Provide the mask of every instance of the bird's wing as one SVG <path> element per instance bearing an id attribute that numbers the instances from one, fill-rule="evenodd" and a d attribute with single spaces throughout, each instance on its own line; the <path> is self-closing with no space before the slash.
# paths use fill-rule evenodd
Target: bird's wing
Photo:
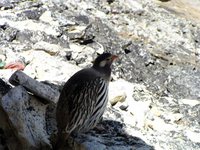
<path id="1" fill-rule="evenodd" d="M 97 99 L 99 87 L 97 83 L 101 80 L 99 77 L 97 77 L 87 81 L 89 80 L 80 80 L 79 78 L 79 82 L 70 82 L 70 81 L 66 83 L 62 91 L 57 105 L 57 109 L 56 116 L 58 129 L 61 130 L 58 132 L 61 132 L 68 130 L 69 134 L 73 129 L 74 131 L 75 127 L 87 120 L 88 114 L 92 112 L 94 108 L 95 104 L 95 99 Z M 91 104 L 91 105 L 88 104 L 92 103 Z"/>
<path id="2" fill-rule="evenodd" d="M 73 98 L 73 91 L 75 91 L 76 87 L 76 85 L 70 87 L 66 86 L 67 82 L 63 88 L 58 101 L 56 111 L 56 118 L 58 130 L 58 132 L 62 132 L 65 131 L 66 126 L 69 119 L 69 111 L 70 113 L 69 106 L 69 100 Z"/>

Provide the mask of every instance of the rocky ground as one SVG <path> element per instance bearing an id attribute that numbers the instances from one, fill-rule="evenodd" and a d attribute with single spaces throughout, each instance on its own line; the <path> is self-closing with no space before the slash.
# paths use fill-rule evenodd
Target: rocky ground
<path id="1" fill-rule="evenodd" d="M 54 84 L 60 88 L 71 75 L 82 68 L 90 66 L 93 59 L 99 54 L 103 52 L 108 51 L 116 54 L 120 57 L 113 67 L 113 77 L 110 87 L 110 99 L 106 113 L 104 115 L 104 119 L 100 124 L 104 129 L 100 131 L 95 129 L 86 134 L 76 136 L 76 140 L 82 145 L 85 149 L 94 150 L 103 150 L 107 149 L 112 150 L 144 149 L 169 150 L 186 150 L 190 149 L 195 150 L 200 149 L 200 46 L 200 25 L 199 18 L 200 14 L 199 5 L 199 0 L 194 1 L 178 0 L 171 1 L 147 0 L 105 0 L 101 1 L 79 0 L 0 0 L 0 78 L 2 79 L 0 89 L 0 98 L 5 95 L 1 101 L 0 114 L 1 118 L 6 111 L 13 120 L 2 120 L 0 124 L 0 149 L 15 149 L 12 143 L 9 143 L 7 138 L 12 135 L 24 140 L 26 136 L 15 134 L 25 132 L 16 130 L 22 127 L 13 124 L 20 120 L 15 120 L 16 114 L 4 107 L 7 101 L 13 92 L 21 91 L 23 94 L 26 90 L 22 86 L 12 90 L 10 94 L 4 95 L 7 93 L 10 87 L 3 82 L 8 83 L 10 76 L 14 73 L 16 68 L 20 69 L 29 76 L 39 81 L 44 81 L 49 84 Z M 29 143 L 28 148 L 31 144 L 31 149 L 36 149 L 38 145 L 48 145 L 50 148 L 50 137 L 52 132 L 48 132 L 48 117 L 40 121 L 46 130 L 40 130 L 41 126 L 36 122 L 29 120 L 29 124 L 36 126 L 34 132 L 41 131 L 36 137 L 43 137 Z M 31 103 L 28 98 L 24 101 L 26 106 L 32 106 L 37 107 L 41 115 L 31 113 L 32 109 L 26 108 L 29 113 L 35 117 L 36 120 L 49 111 L 47 104 L 40 103 L 37 97 L 31 96 L 35 102 Z M 7 121 L 16 128 L 14 134 L 4 130 Z M 23 114 L 20 121 L 24 121 Z M 13 104 L 12 106 L 25 106 Z"/>

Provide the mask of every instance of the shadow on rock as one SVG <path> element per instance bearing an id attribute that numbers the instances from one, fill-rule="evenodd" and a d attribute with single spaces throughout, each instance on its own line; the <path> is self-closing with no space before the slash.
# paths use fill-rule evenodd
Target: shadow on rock
<path id="1" fill-rule="evenodd" d="M 128 150 L 139 149 L 152 150 L 155 148 L 154 147 L 147 144 L 146 143 L 145 141 L 138 137 L 130 135 L 125 131 L 126 125 L 120 122 L 112 120 L 104 120 L 98 124 L 97 127 L 87 133 L 83 134 L 74 134 L 73 136 L 76 142 L 82 145 L 84 148 L 80 148 L 80 146 L 79 145 L 79 149 L 93 150 L 99 149 L 97 150 L 117 150 Z"/>

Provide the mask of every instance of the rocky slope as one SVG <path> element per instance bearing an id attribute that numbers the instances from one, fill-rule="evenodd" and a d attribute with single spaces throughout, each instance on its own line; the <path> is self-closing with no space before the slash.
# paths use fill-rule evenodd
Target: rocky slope
<path id="1" fill-rule="evenodd" d="M 81 68 L 86 67 L 91 65 L 91 61 L 100 53 L 107 51 L 120 55 L 120 58 L 113 67 L 114 71 L 112 81 L 110 85 L 110 102 L 107 110 L 101 123 L 104 128 L 103 131 L 94 130 L 89 133 L 76 136 L 77 141 L 83 144 L 86 149 L 123 149 L 174 149 L 179 150 L 186 149 L 200 149 L 200 64 L 199 60 L 200 48 L 200 24 L 199 20 L 200 12 L 197 1 L 176 0 L 164 2 L 156 0 L 105 0 L 101 1 L 79 0 L 36 0 L 32 1 L 18 0 L 1 0 L 0 5 L 0 67 L 0 76 L 6 83 L 15 69 L 3 69 L 5 64 L 13 63 L 14 64 L 18 63 L 25 67 L 23 71 L 31 77 L 37 80 L 55 84 L 61 87 L 66 80 L 75 72 Z M 0 128 L 0 147 L 9 147 L 6 141 L 6 134 L 4 130 Z M 2 96 L 8 91 L 0 88 Z M 43 141 L 48 144 L 48 138 Z"/>

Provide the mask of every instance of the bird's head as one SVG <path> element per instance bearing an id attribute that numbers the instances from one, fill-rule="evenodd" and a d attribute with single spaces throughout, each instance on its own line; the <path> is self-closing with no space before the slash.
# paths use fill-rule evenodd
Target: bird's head
<path id="1" fill-rule="evenodd" d="M 100 55 L 94 60 L 93 64 L 93 68 L 94 68 L 103 73 L 109 73 L 110 76 L 111 69 L 112 68 L 110 68 L 113 62 L 117 57 L 118 59 L 118 56 L 110 54 L 111 53 L 104 53 Z"/>

